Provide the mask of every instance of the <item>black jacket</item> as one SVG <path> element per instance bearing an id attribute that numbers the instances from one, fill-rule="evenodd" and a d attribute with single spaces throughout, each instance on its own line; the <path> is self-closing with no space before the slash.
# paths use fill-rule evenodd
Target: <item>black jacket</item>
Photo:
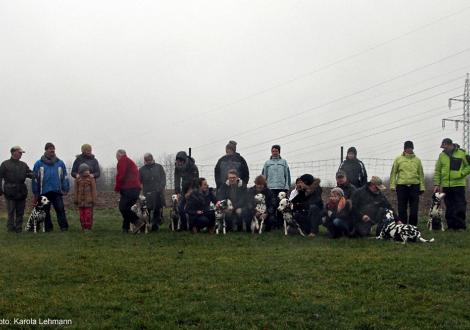
<path id="1" fill-rule="evenodd" d="M 322 189 L 319 185 L 320 181 L 319 179 L 315 179 L 314 183 L 316 186 L 314 191 L 307 195 L 305 191 L 299 191 L 298 195 L 292 199 L 293 209 L 294 211 L 298 211 L 307 212 L 310 208 L 310 206 L 315 205 L 321 210 L 323 210 L 324 206 L 322 199 Z"/>
<path id="2" fill-rule="evenodd" d="M 239 153 L 235 153 L 231 155 L 226 155 L 220 158 L 217 163 L 214 170 L 214 174 L 217 190 L 226 182 L 228 171 L 232 169 L 237 170 L 240 178 L 246 186 L 249 181 L 249 170 L 246 161 Z"/>
<path id="3" fill-rule="evenodd" d="M 386 208 L 387 209 L 393 210 L 391 205 L 384 195 L 381 191 L 374 193 L 369 188 L 369 184 L 366 185 L 356 190 L 353 194 L 351 198 L 352 204 L 352 212 L 355 222 L 361 222 L 364 215 L 368 215 L 372 222 L 377 224 L 381 222 Z"/>
<path id="4" fill-rule="evenodd" d="M 210 210 L 210 203 L 216 204 L 217 200 L 214 193 L 212 189 L 211 189 L 205 194 L 197 190 L 193 191 L 189 196 L 187 200 L 186 208 L 186 212 L 191 216 L 196 216 L 198 211 L 204 211 L 203 215 L 215 212 L 212 210 Z"/>
<path id="5" fill-rule="evenodd" d="M 26 199 L 28 191 L 25 182 L 26 178 L 35 178 L 33 173 L 25 162 L 11 158 L 11 159 L 4 161 L 0 166 L 0 194 L 4 192 L 6 199 L 19 200 Z M 2 187 L 2 180 L 3 182 L 3 190 Z"/>
<path id="6" fill-rule="evenodd" d="M 343 190 L 344 194 L 344 196 L 346 199 L 350 199 L 352 195 L 357 189 L 355 186 L 348 182 L 346 184 L 342 185 L 340 185 L 336 186 L 340 188 Z"/>
<path id="7" fill-rule="evenodd" d="M 266 187 L 260 192 L 256 191 L 256 187 L 252 187 L 248 189 L 247 194 L 247 208 L 250 213 L 254 215 L 255 213 L 255 209 L 256 205 L 254 199 L 255 195 L 259 193 L 263 194 L 265 197 L 265 201 L 267 209 L 267 211 L 269 215 L 273 215 L 275 212 L 276 208 L 274 195 L 271 190 Z"/>
<path id="8" fill-rule="evenodd" d="M 197 187 L 197 182 L 199 178 L 199 172 L 194 160 L 192 157 L 186 156 L 186 153 L 183 153 L 186 157 L 184 164 L 180 167 L 175 164 L 174 177 L 174 183 L 175 193 L 180 194 L 180 193 L 185 194 L 189 190 L 190 186 Z"/>
<path id="9" fill-rule="evenodd" d="M 158 208 L 164 205 L 164 192 L 166 184 L 166 175 L 163 166 L 154 162 L 153 164 L 147 164 L 143 166 L 139 169 L 140 180 L 143 186 L 143 193 L 147 200 L 147 207 L 151 210 Z"/>
<path id="10" fill-rule="evenodd" d="M 81 155 L 77 155 L 72 167 L 71 174 L 72 177 L 75 178 L 77 177 L 78 171 L 79 166 L 84 163 L 88 165 L 90 172 L 96 180 L 100 177 L 101 171 L 100 173 L 100 168 L 98 160 L 96 159 L 94 155 L 87 156 L 83 154 L 79 154 Z"/>
<path id="11" fill-rule="evenodd" d="M 339 170 L 345 171 L 348 181 L 356 187 L 359 188 L 363 186 L 367 183 L 367 173 L 363 162 L 357 159 L 349 160 L 351 159 L 346 159 L 340 164 Z"/>
<path id="12" fill-rule="evenodd" d="M 217 191 L 217 199 L 219 200 L 230 199 L 234 208 L 234 210 L 238 208 L 242 208 L 242 209 L 246 207 L 247 197 L 247 191 L 246 187 L 240 179 L 237 186 L 230 186 L 225 182 Z"/>

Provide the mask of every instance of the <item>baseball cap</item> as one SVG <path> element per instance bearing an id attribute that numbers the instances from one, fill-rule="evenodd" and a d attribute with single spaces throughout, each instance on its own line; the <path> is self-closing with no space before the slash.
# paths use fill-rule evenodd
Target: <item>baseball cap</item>
<path id="1" fill-rule="evenodd" d="M 386 188 L 381 178 L 377 176 L 372 176 L 369 182 L 372 184 L 376 185 L 380 190 L 385 190 Z"/>
<path id="2" fill-rule="evenodd" d="M 453 144 L 453 141 L 449 138 L 445 138 L 442 140 L 441 147 L 441 148 L 445 145 Z"/>

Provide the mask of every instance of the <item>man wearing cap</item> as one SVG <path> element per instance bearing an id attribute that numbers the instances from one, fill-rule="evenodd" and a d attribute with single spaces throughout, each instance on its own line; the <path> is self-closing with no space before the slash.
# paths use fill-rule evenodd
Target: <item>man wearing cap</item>
<path id="1" fill-rule="evenodd" d="M 440 154 L 435 166 L 434 179 L 434 192 L 441 191 L 445 193 L 444 199 L 446 206 L 446 217 L 448 229 L 459 230 L 466 230 L 466 198 L 465 194 L 466 178 L 470 173 L 470 157 L 466 151 L 460 148 L 455 144 L 449 138 L 445 138 L 440 145 L 443 150 Z"/>
<path id="2" fill-rule="evenodd" d="M 81 147 L 81 154 L 77 155 L 72 167 L 71 174 L 72 178 L 77 178 L 78 174 L 78 169 L 80 165 L 84 163 L 87 164 L 91 175 L 96 181 L 100 176 L 100 167 L 98 161 L 92 153 L 92 146 L 89 144 L 83 144 Z"/>
<path id="3" fill-rule="evenodd" d="M 321 197 L 322 193 L 322 189 L 320 186 L 320 179 L 316 178 L 309 174 L 304 174 L 298 178 L 298 189 L 296 189 L 297 193 L 291 200 L 293 207 L 293 213 L 294 217 L 299 224 L 306 235 L 313 237 L 318 233 L 321 222 L 321 216 L 323 211 L 324 205 Z"/>
<path id="4" fill-rule="evenodd" d="M 26 199 L 28 191 L 25 183 L 26 177 L 31 179 L 35 176 L 26 163 L 20 160 L 24 151 L 21 147 L 15 146 L 10 149 L 11 157 L 9 160 L 5 160 L 0 166 L 0 195 L 4 194 L 8 213 L 7 228 L 8 232 L 21 232 Z"/>
<path id="5" fill-rule="evenodd" d="M 273 145 L 271 148 L 271 155 L 270 159 L 265 162 L 262 172 L 262 175 L 266 178 L 267 182 L 267 188 L 270 189 L 274 196 L 275 200 L 275 205 L 279 204 L 278 196 L 279 192 L 287 192 L 291 185 L 291 179 L 290 170 L 288 164 L 286 160 L 281 158 L 280 153 L 281 149 L 280 145 Z M 282 214 L 279 212 L 277 212 L 276 222 L 275 226 L 280 228 L 283 221 Z"/>
<path id="6" fill-rule="evenodd" d="M 236 170 L 243 185 L 245 187 L 247 186 L 249 179 L 249 171 L 248 166 L 244 158 L 240 154 L 236 152 L 237 143 L 231 140 L 226 146 L 226 155 L 222 156 L 218 161 L 214 169 L 214 175 L 217 189 L 223 186 L 227 179 L 228 171 L 232 169 Z"/>
<path id="7" fill-rule="evenodd" d="M 390 187 L 391 191 L 396 191 L 397 195 L 398 218 L 402 223 L 406 223 L 417 226 L 418 220 L 419 197 L 425 190 L 425 178 L 421 161 L 414 153 L 414 146 L 412 141 L 406 141 L 404 144 L 404 152 L 394 160 L 390 176 Z M 407 214 L 408 204 L 410 209 L 409 218 Z"/>
<path id="8" fill-rule="evenodd" d="M 48 142 L 45 146 L 45 153 L 34 165 L 33 170 L 35 178 L 32 181 L 32 191 L 34 195 L 33 203 L 37 202 L 40 195 L 46 196 L 49 200 L 55 209 L 59 226 L 62 231 L 68 231 L 68 226 L 63 199 L 63 195 L 66 195 L 69 191 L 69 181 L 67 175 L 67 170 L 63 161 L 56 157 L 55 148 L 54 143 Z M 48 204 L 45 209 L 46 214 L 45 221 L 45 231 L 53 231 L 53 226 L 50 214 L 50 204 Z"/>
<path id="9" fill-rule="evenodd" d="M 364 186 L 358 189 L 353 193 L 351 198 L 352 204 L 352 213 L 354 221 L 354 232 L 356 236 L 361 237 L 367 236 L 371 234 L 372 225 L 377 225 L 376 232 L 378 234 L 382 227 L 383 219 L 385 215 L 386 209 L 392 210 L 392 206 L 382 192 L 386 188 L 380 178 L 376 176 L 372 176 L 369 182 Z"/>
<path id="10" fill-rule="evenodd" d="M 350 147 L 347 151 L 346 159 L 340 165 L 339 169 L 345 172 L 348 179 L 350 183 L 354 185 L 355 187 L 359 188 L 363 186 L 367 183 L 367 174 L 366 169 L 364 163 L 357 158 L 357 151 L 355 147 Z"/>
<path id="11" fill-rule="evenodd" d="M 340 187 L 343 192 L 344 197 L 348 200 L 350 199 L 352 194 L 358 189 L 348 181 L 347 176 L 345 172 L 341 170 L 339 170 L 336 174 L 336 178 L 337 186 L 339 189 Z"/>

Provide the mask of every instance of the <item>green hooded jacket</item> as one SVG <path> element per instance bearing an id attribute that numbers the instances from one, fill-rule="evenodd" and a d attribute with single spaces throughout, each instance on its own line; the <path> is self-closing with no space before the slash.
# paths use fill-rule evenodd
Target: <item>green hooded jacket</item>
<path id="1" fill-rule="evenodd" d="M 443 151 L 440 154 L 435 166 L 434 181 L 435 186 L 447 187 L 451 187 L 466 186 L 466 181 L 465 177 L 470 174 L 470 157 L 465 150 L 455 147 L 450 156 Z"/>
<path id="2" fill-rule="evenodd" d="M 411 185 L 420 184 L 420 191 L 425 191 L 425 182 L 424 173 L 421 161 L 415 154 L 408 154 L 404 153 L 397 157 L 394 162 L 392 168 L 390 176 L 390 189 L 395 189 L 397 184 L 400 185 Z"/>

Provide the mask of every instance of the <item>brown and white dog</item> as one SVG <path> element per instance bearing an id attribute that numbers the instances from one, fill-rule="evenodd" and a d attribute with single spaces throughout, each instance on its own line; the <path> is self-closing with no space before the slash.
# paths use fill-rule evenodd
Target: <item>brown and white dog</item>
<path id="1" fill-rule="evenodd" d="M 152 225 L 150 221 L 150 216 L 149 211 L 147 207 L 146 198 L 145 196 L 141 195 L 137 201 L 131 208 L 132 211 L 137 215 L 139 219 L 145 223 L 145 225 L 139 230 L 137 232 L 135 226 L 131 222 L 130 227 L 131 231 L 136 234 L 136 233 L 143 232 L 148 235 L 148 232 L 152 230 Z"/>

